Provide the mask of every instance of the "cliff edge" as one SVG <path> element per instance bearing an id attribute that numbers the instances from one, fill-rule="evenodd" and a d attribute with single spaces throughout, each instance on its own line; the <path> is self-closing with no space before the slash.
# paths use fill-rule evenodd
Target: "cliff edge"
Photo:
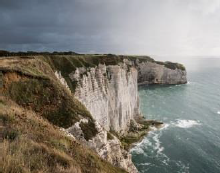
<path id="1" fill-rule="evenodd" d="M 139 108 L 138 85 L 149 84 L 183 84 L 187 82 L 186 75 L 186 71 L 183 65 L 177 63 L 165 62 L 158 62 L 149 57 L 145 56 L 133 57 L 135 56 L 98 55 L 54 55 L 50 54 L 46 55 L 4 57 L 0 58 L 0 79 L 1 107 L 2 121 L 11 115 L 15 120 L 19 114 L 20 122 L 29 129 L 37 123 L 31 125 L 26 122 L 21 121 L 23 115 L 34 117 L 38 123 L 38 118 L 43 122 L 56 129 L 54 131 L 64 137 L 68 137 L 68 141 L 75 141 L 89 153 L 87 162 L 98 161 L 95 165 L 91 164 L 86 167 L 82 166 L 83 159 L 76 161 L 71 153 L 73 148 L 71 142 L 67 142 L 69 146 L 64 151 L 67 157 L 74 160 L 68 163 L 68 167 L 61 165 L 62 169 L 73 169 L 75 161 L 78 172 L 87 172 L 90 168 L 94 172 L 123 172 L 123 170 L 133 173 L 138 172 L 132 162 L 127 146 L 147 133 L 149 127 L 152 123 L 140 121 L 141 115 Z M 52 140 L 58 140 L 55 144 L 46 142 L 46 137 L 39 140 L 31 137 L 36 135 L 35 130 L 28 131 L 20 127 L 14 126 L 13 130 L 19 133 L 13 140 L 9 140 L 10 136 L 4 135 L 2 137 L 9 147 L 19 140 L 25 137 L 31 142 L 39 143 L 50 149 L 50 147 L 66 145 L 54 136 Z M 4 123 L 4 129 L 12 125 L 10 122 L 6 125 Z M 80 150 L 74 148 L 77 150 L 75 154 L 81 156 Z M 20 108 L 25 113 L 15 113 Z M 38 167 L 32 169 L 41 170 L 44 168 Z M 43 135 L 44 131 L 40 131 L 39 135 Z M 60 168 L 60 163 L 54 164 Z M 13 110 L 9 105 L 14 105 Z M 111 163 L 114 167 L 108 164 L 107 162 Z M 47 135 L 49 140 L 51 135 Z M 99 156 L 95 157 L 96 152 Z M 14 110 L 15 114 L 11 114 Z"/>

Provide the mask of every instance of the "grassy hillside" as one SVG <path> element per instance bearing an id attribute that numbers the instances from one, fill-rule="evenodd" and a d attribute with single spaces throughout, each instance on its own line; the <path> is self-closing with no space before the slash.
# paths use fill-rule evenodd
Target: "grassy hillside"
<path id="1" fill-rule="evenodd" d="M 92 118 L 90 114 L 82 104 L 74 98 L 72 94 L 57 80 L 52 69 L 49 65 L 38 58 L 37 59 L 33 58 L 26 59 L 20 58 L 14 58 L 12 59 L 6 59 L 0 60 L 0 70 L 3 74 L 3 87 L 0 91 L 2 90 L 4 96 L 7 96 L 21 106 L 29 110 L 32 110 L 48 120 L 55 125 L 66 128 L 69 127 L 77 121 L 82 117 L 92 120 Z"/>
<path id="2" fill-rule="evenodd" d="M 1 96 L 0 99 L 0 158 L 0 172 L 5 173 L 24 173 L 41 172 L 48 173 L 46 172 L 61 173 L 89 173 L 94 172 L 119 173 L 123 173 L 124 171 L 111 165 L 98 157 L 94 152 L 86 148 L 72 138 L 65 135 L 58 127 L 53 125 L 48 121 L 47 121 L 39 115 L 32 111 L 21 107 L 6 97 Z"/>
<path id="3" fill-rule="evenodd" d="M 90 123 L 82 125 L 84 129 L 90 129 L 85 135 L 87 140 L 96 135 L 97 131 L 94 124 L 94 121 L 87 109 L 78 101 L 74 97 L 55 77 L 53 69 L 46 61 L 42 61 L 41 57 L 36 58 L 30 57 L 15 57 L 11 58 L 4 58 L 0 59 L 0 69 L 1 73 L 0 78 L 1 83 L 0 90 L 0 160 L 0 172 L 9 173 L 48 172 L 61 172 L 66 173 L 71 172 L 104 172 L 108 173 L 115 172 L 126 172 L 122 170 L 114 167 L 100 158 L 92 151 L 88 149 L 72 138 L 65 135 L 60 129 L 69 127 L 82 118 L 88 119 Z"/>

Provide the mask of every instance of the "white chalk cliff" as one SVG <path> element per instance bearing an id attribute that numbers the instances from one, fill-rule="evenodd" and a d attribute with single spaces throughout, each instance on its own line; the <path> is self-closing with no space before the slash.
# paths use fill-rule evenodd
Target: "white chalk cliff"
<path id="1" fill-rule="evenodd" d="M 138 89 L 138 84 L 181 84 L 186 83 L 186 71 L 177 68 L 173 69 L 168 68 L 163 65 L 153 62 L 143 62 L 124 60 L 124 62 L 116 65 L 109 65 L 99 64 L 98 66 L 89 68 L 81 67 L 69 74 L 71 80 L 77 83 L 74 95 L 78 100 L 84 104 L 96 122 L 96 127 L 98 130 L 98 134 L 93 139 L 86 141 L 83 137 L 83 133 L 79 125 L 82 122 L 78 122 L 73 126 L 66 130 L 75 136 L 79 140 L 94 150 L 104 159 L 116 166 L 123 168 L 129 172 L 134 173 L 138 172 L 131 160 L 131 155 L 121 147 L 120 141 L 114 135 L 114 138 L 110 140 L 107 139 L 107 131 L 112 130 L 121 134 L 126 134 L 129 128 L 131 121 L 135 120 L 136 117 L 140 116 Z M 60 75 L 56 75 L 62 83 L 66 85 L 61 76 L 60 73 L 56 73 Z M 86 124 L 86 119 L 82 121 Z"/>
<path id="2" fill-rule="evenodd" d="M 139 106 L 138 88 L 138 84 L 179 84 L 186 83 L 186 71 L 179 69 L 174 69 L 174 70 L 167 68 L 163 65 L 151 62 L 134 63 L 133 61 L 124 60 L 124 62 L 117 65 L 112 65 L 108 66 L 99 64 L 101 65 L 93 68 L 87 69 L 83 67 L 81 68 L 77 68 L 76 71 L 72 72 L 69 76 L 72 80 L 77 82 L 77 86 L 75 92 L 75 97 L 85 105 L 85 106 L 90 112 L 95 120 L 99 122 L 106 130 L 113 130 L 122 133 L 126 133 L 129 126 L 131 120 L 140 115 Z"/>
<path id="3" fill-rule="evenodd" d="M 123 149 L 122 149 L 120 140 L 116 137 L 112 135 L 113 139 L 108 139 L 107 135 L 107 131 L 97 122 L 95 124 L 96 128 L 98 131 L 97 135 L 91 139 L 87 141 L 88 140 L 85 140 L 83 132 L 81 128 L 80 127 L 80 123 L 88 123 L 87 119 L 82 119 L 81 121 L 74 124 L 75 125 L 71 127 L 67 129 L 66 128 L 66 132 L 71 134 L 76 138 L 82 143 L 94 150 L 100 157 L 109 162 L 115 166 L 119 167 L 124 169 L 130 173 L 138 173 L 138 171 L 134 165 L 131 158 L 131 154 L 127 151 Z"/>
<path id="4" fill-rule="evenodd" d="M 112 65 L 110 66 L 100 65 L 94 68 L 90 68 L 87 72 L 85 68 L 79 68 L 74 72 L 69 75 L 72 80 L 77 81 L 78 84 L 75 91 L 75 96 L 78 100 L 82 102 L 90 112 L 95 120 L 99 122 L 106 130 L 113 130 L 119 132 L 124 132 L 129 128 L 130 120 L 139 115 L 139 110 L 138 87 L 137 80 L 138 74 L 137 69 L 133 67 L 129 67 L 124 64 L 120 65 Z"/>
<path id="5" fill-rule="evenodd" d="M 138 68 L 138 83 L 139 85 L 144 84 L 183 84 L 187 82 L 186 76 L 186 72 L 185 70 L 177 69 L 172 69 L 168 68 L 163 65 L 151 62 L 141 62 L 143 63 L 138 63 L 137 70 Z"/>

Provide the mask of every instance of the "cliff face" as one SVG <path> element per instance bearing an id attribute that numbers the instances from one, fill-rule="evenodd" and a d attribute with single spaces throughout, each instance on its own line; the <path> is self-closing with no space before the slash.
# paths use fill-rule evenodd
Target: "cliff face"
<path id="1" fill-rule="evenodd" d="M 83 119 L 66 129 L 66 131 L 82 143 L 95 151 L 100 157 L 114 165 L 131 173 L 136 173 L 138 172 L 132 161 L 130 153 L 122 148 L 120 140 L 111 133 L 111 139 L 108 138 L 109 129 L 119 132 L 124 133 L 129 130 L 130 122 L 132 120 L 139 115 L 139 111 L 137 87 L 137 70 L 133 68 L 128 69 L 126 64 L 119 66 L 110 66 L 100 65 L 87 71 L 86 68 L 79 68 L 77 69 L 69 75 L 72 81 L 77 82 L 77 85 L 74 97 L 78 99 L 82 103 L 83 103 L 90 112 L 95 120 L 95 127 L 97 130 L 97 134 L 88 140 L 85 135 L 91 129 L 83 129 L 82 127 L 85 123 L 89 127 L 87 119 Z M 69 87 L 60 73 L 54 72 L 57 78 L 69 91 Z"/>
<path id="2" fill-rule="evenodd" d="M 99 156 L 113 165 L 122 168 L 130 173 L 138 173 L 138 171 L 134 165 L 131 158 L 131 154 L 127 151 L 123 149 L 120 140 L 115 136 L 111 134 L 111 137 L 108 137 L 109 133 L 97 122 L 96 122 L 95 126 L 98 132 L 95 137 L 89 140 L 86 140 L 84 134 L 82 127 L 81 129 L 81 124 L 86 124 L 89 122 L 85 119 L 82 119 L 81 121 L 74 124 L 75 125 L 65 130 L 67 131 L 67 132 L 75 137 L 82 143 L 95 151 Z"/>
<path id="3" fill-rule="evenodd" d="M 113 130 L 117 132 L 123 132 L 128 130 L 130 122 L 134 117 L 139 115 L 139 105 L 137 79 L 138 74 L 137 69 L 133 67 L 128 67 L 125 63 L 120 65 L 109 65 L 111 66 L 99 65 L 98 67 L 92 68 L 88 71 L 84 68 L 79 68 L 74 72 L 69 75 L 72 80 L 77 82 L 78 84 L 75 91 L 75 97 L 83 103 L 97 121 L 107 130 Z"/>
<path id="4" fill-rule="evenodd" d="M 6 58 L 0 59 L 0 93 L 6 98 L 15 102 L 24 110 L 32 110 L 37 116 L 35 117 L 41 117 L 57 127 L 56 132 L 58 135 L 59 129 L 63 129 L 67 133 L 63 133 L 72 138 L 69 140 L 80 141 L 83 149 L 87 146 L 96 152 L 103 159 L 118 167 L 122 168 L 128 172 L 133 173 L 138 172 L 131 160 L 131 156 L 126 149 L 124 144 L 132 141 L 134 136 L 126 137 L 135 131 L 140 132 L 136 129 L 145 129 L 149 126 L 142 126 L 135 121 L 140 115 L 139 109 L 138 84 L 177 84 L 186 83 L 186 73 L 183 67 L 179 64 L 157 62 L 148 57 L 129 57 L 110 55 L 76 55 L 72 56 L 52 56 L 22 57 Z M 107 170 L 108 163 L 101 162 L 96 172 L 117 172 L 122 169 L 115 168 L 110 166 Z M 79 164 L 79 169 L 85 170 L 93 168 L 88 166 L 84 167 Z M 88 154 L 88 163 L 93 162 L 93 153 L 91 159 Z M 47 138 L 54 135 L 48 135 L 44 141 L 47 145 Z M 67 150 L 67 155 L 73 156 Z M 80 161 L 83 161 L 83 153 L 82 157 Z M 44 136 L 42 133 L 38 135 Z M 69 144 L 70 148 L 73 145 Z"/>
<path id="5" fill-rule="evenodd" d="M 108 139 L 107 134 L 112 131 L 116 132 L 120 135 L 126 135 L 130 128 L 131 122 L 135 122 L 135 119 L 140 116 L 138 90 L 138 84 L 179 84 L 186 83 L 186 72 L 179 64 L 171 63 L 166 63 L 156 62 L 151 59 L 149 59 L 139 62 L 139 59 L 123 59 L 114 64 L 105 65 L 105 63 L 99 63 L 93 67 L 78 67 L 71 72 L 67 74 L 68 77 L 74 85 L 74 97 L 78 99 L 88 109 L 92 116 L 96 121 L 96 129 L 98 129 L 98 133 L 91 140 L 86 140 L 84 132 L 80 124 L 88 123 L 86 120 L 81 122 L 76 123 L 70 128 L 66 129 L 68 133 L 70 133 L 83 143 L 91 148 L 99 154 L 99 156 L 108 161 L 114 165 L 124 169 L 132 173 L 138 172 L 132 162 L 130 154 L 125 150 L 124 150 L 120 141 L 117 137 L 113 135 L 112 139 Z M 62 73 L 56 73 L 56 75 L 64 85 L 68 88 L 67 84 L 61 74 Z M 104 61 L 108 62 L 108 58 Z M 114 57 L 110 57 L 111 60 Z"/>
<path id="6" fill-rule="evenodd" d="M 118 65 L 110 65 L 108 66 L 99 64 L 97 67 L 91 68 L 88 70 L 84 67 L 75 69 L 76 70 L 69 74 L 70 79 L 77 83 L 75 91 L 75 96 L 79 101 L 83 103 L 90 112 L 94 118 L 96 120 L 107 130 L 113 130 L 117 132 L 126 133 L 129 127 L 131 119 L 133 120 L 140 115 L 139 106 L 138 89 L 138 85 L 145 84 L 181 84 L 186 83 L 186 71 L 179 69 L 172 69 L 165 67 L 165 65 L 154 63 L 156 62 L 136 62 L 130 61 L 125 59 L 123 63 L 119 63 Z"/>
<path id="7" fill-rule="evenodd" d="M 172 69 L 168 68 L 163 65 L 155 63 L 149 62 L 141 62 L 143 63 L 138 63 L 137 70 L 138 68 L 138 82 L 140 85 L 143 84 L 184 84 L 187 82 L 186 75 L 186 71 L 181 69 L 175 68 L 177 69 Z"/>

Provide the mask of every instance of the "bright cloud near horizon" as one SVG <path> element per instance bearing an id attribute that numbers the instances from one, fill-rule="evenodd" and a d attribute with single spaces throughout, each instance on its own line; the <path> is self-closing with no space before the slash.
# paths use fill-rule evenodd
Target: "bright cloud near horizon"
<path id="1" fill-rule="evenodd" d="M 40 51 L 74 51 L 82 53 L 104 53 L 127 54 L 140 54 L 164 56 L 220 56 L 220 0 L 67 0 L 63 1 L 57 0 L 0 0 L 0 49 L 16 51 L 25 51 L 29 50 Z"/>

